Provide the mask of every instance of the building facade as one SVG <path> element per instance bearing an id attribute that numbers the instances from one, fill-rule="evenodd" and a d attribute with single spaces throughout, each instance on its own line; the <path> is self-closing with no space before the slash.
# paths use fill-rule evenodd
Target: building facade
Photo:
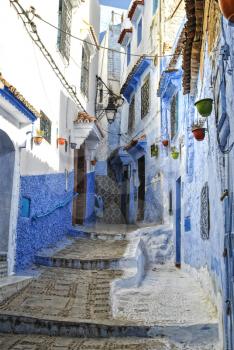
<path id="1" fill-rule="evenodd" d="M 10 1 L 4 0 L 1 5 L 1 30 L 7 32 L 8 36 L 1 36 L 0 42 L 2 54 L 0 61 L 1 73 L 0 112 L 1 154 L 0 160 L 2 172 L 0 182 L 0 189 L 3 200 L 0 209 L 0 235 L 2 260 L 8 260 L 8 274 L 24 269 L 33 262 L 35 252 L 61 239 L 72 225 L 92 222 L 94 218 L 94 167 L 92 163 L 98 143 L 103 137 L 94 117 L 96 88 L 92 83 L 98 72 L 98 40 L 100 20 L 100 4 L 95 0 L 79 1 L 61 0 L 45 3 L 36 0 L 30 2 L 30 9 L 27 1 Z M 84 41 L 76 40 L 68 34 L 72 33 Z"/>
<path id="2" fill-rule="evenodd" d="M 177 155 L 173 166 L 175 170 L 171 178 L 171 188 L 173 199 L 175 248 L 177 266 L 182 266 L 188 269 L 198 279 L 205 290 L 212 296 L 219 312 L 220 322 L 220 334 L 224 335 L 222 349 L 233 349 L 234 345 L 233 334 L 234 297 L 233 290 L 233 206 L 232 202 L 233 184 L 233 125 L 232 116 L 233 100 L 232 96 L 233 86 L 233 53 L 231 48 L 233 44 L 233 24 L 222 16 L 218 2 L 212 1 L 185 1 L 186 20 L 181 25 L 176 35 L 175 43 L 170 51 L 171 57 L 163 59 L 162 69 L 158 95 L 161 99 L 162 139 L 167 138 L 170 149 L 169 154 L 163 156 L 162 163 L 176 150 Z"/>

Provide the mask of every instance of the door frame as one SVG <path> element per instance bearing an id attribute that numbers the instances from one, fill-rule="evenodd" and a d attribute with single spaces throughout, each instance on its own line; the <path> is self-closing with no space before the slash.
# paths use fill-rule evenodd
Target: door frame
<path id="1" fill-rule="evenodd" d="M 179 177 L 176 181 L 176 208 L 175 223 L 176 243 L 176 254 L 175 265 L 177 268 L 181 268 L 181 213 L 181 177 Z"/>

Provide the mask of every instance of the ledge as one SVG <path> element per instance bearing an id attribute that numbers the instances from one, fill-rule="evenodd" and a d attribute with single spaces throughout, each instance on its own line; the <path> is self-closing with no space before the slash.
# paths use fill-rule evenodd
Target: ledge
<path id="1" fill-rule="evenodd" d="M 126 46 L 127 44 L 127 43 L 131 37 L 132 35 L 133 30 L 132 28 L 126 29 L 127 28 L 123 29 L 118 40 L 118 43 L 123 46 Z"/>
<path id="2" fill-rule="evenodd" d="M 133 1 L 132 5 L 128 13 L 128 17 L 130 20 L 135 22 L 139 18 L 140 12 L 141 11 L 138 11 L 140 6 L 144 6 L 144 0 L 137 0 Z"/>

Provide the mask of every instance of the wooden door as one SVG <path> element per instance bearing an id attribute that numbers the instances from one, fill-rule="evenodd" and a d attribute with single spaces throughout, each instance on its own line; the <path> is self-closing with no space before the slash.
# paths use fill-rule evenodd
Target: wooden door
<path id="1" fill-rule="evenodd" d="M 86 191 L 87 181 L 86 174 L 86 170 L 85 149 L 83 145 L 79 150 L 75 150 L 74 153 L 74 189 L 75 193 L 78 193 L 78 197 L 75 198 L 73 204 L 73 225 L 81 225 L 84 223 L 86 212 Z"/>

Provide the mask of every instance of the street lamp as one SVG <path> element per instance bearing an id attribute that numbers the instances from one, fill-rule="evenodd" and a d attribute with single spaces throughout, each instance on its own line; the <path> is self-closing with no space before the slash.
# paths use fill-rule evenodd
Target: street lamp
<path id="1" fill-rule="evenodd" d="M 115 97 L 112 95 L 110 95 L 108 100 L 108 104 L 106 108 L 105 107 L 105 111 L 108 123 L 111 124 L 114 122 L 116 115 L 117 111 L 117 107 L 115 101 Z"/>

